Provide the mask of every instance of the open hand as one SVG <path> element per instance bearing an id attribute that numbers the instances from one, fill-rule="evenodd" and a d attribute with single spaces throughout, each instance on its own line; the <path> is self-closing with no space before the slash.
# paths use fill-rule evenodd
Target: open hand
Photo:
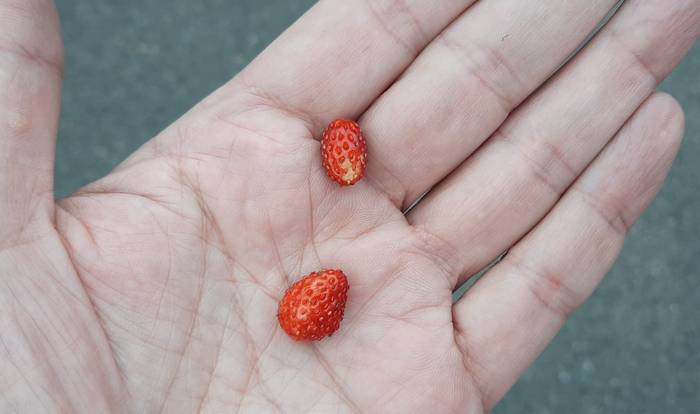
<path id="1" fill-rule="evenodd" d="M 529 1 L 322 0 L 237 76 L 141 148 L 107 176 L 64 200 L 54 201 L 52 188 L 54 148 L 62 68 L 62 50 L 56 13 L 49 0 L 0 0 L 0 293 L 0 412 L 348 412 L 393 413 L 484 412 L 492 408 L 600 281 L 617 256 L 628 229 L 654 197 L 676 153 L 683 132 L 683 112 L 671 97 L 653 91 L 692 45 L 700 31 L 700 1 L 628 0 L 606 28 L 552 79 L 548 78 L 615 4 L 615 0 Z M 342 268 L 349 277 L 350 289 L 345 319 L 336 335 L 314 343 L 295 343 L 282 332 L 276 321 L 277 303 L 288 286 L 304 274 L 323 268 Z M 365 180 L 343 189 L 327 178 L 320 162 L 318 138 L 327 122 L 340 117 L 359 119 L 368 141 L 369 164 Z M 507 255 L 455 304 L 451 299 L 454 288 L 508 249 Z M 404 211 L 427 190 L 429 194 L 409 212 Z"/>

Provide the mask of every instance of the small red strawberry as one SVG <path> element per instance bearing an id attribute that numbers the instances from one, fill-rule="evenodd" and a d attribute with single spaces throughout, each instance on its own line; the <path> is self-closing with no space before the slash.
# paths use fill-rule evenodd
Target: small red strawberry
<path id="1" fill-rule="evenodd" d="M 329 177 L 342 186 L 352 185 L 358 181 L 363 177 L 367 160 L 366 143 L 362 133 L 358 124 L 351 120 L 343 119 L 339 119 L 330 123 L 323 134 L 321 142 L 321 150 L 323 165 L 326 170 Z"/>
<path id="2" fill-rule="evenodd" d="M 338 328 L 343 317 L 349 286 L 345 274 L 340 270 L 322 270 L 318 272 L 313 272 L 295 283 L 288 289 L 279 304 L 278 315 L 278 321 L 283 330 L 293 339 L 299 341 L 308 341 L 319 340 L 334 333 Z"/>

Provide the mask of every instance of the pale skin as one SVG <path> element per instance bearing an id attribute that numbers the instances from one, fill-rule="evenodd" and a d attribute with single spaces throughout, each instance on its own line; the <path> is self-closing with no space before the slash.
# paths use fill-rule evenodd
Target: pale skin
<path id="1" fill-rule="evenodd" d="M 673 98 L 653 91 L 693 44 L 700 30 L 700 1 L 630 0 L 591 44 L 550 81 L 542 84 L 613 5 L 612 0 L 520 1 L 327 0 L 318 3 L 237 76 L 140 149 L 107 176 L 62 200 L 54 201 L 52 173 L 62 66 L 62 49 L 56 12 L 49 0 L 0 0 L 0 412 L 103 412 L 271 412 L 482 413 L 490 410 L 551 340 L 571 313 L 587 298 L 615 260 L 628 229 L 656 195 L 678 149 L 683 132 L 683 112 Z M 336 335 L 316 343 L 292 342 L 276 324 L 277 302 L 292 281 L 320 268 L 343 268 L 351 284 L 345 319 Z M 325 124 L 340 116 L 358 120 L 366 134 L 370 158 L 365 178 L 352 187 L 340 187 L 326 177 L 321 165 L 318 139 Z M 509 253 L 455 304 L 450 292 L 507 249 Z M 403 210 L 431 187 L 432 191 L 408 214 Z"/>

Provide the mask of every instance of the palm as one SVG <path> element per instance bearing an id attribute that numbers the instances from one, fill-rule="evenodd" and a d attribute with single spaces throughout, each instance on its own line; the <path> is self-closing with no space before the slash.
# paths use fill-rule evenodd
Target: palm
<path id="1" fill-rule="evenodd" d="M 248 124 L 243 111 L 233 123 L 212 117 L 195 136 L 161 137 L 180 140 L 179 148 L 203 135 L 211 138 L 200 151 L 172 154 L 125 166 L 114 174 L 61 202 L 59 226 L 71 246 L 86 237 L 92 241 L 78 250 L 74 262 L 90 295 L 134 400 L 167 405 L 187 403 L 197 408 L 205 395 L 209 401 L 260 410 L 270 402 L 284 409 L 308 410 L 317 407 L 374 407 L 382 410 L 385 404 L 411 398 L 403 409 L 410 411 L 440 403 L 453 405 L 470 393 L 467 387 L 451 401 L 440 401 L 439 391 L 459 382 L 466 386 L 466 374 L 453 335 L 449 269 L 430 252 L 432 240 L 418 234 L 386 196 L 364 184 L 346 190 L 329 181 L 318 161 L 318 144 L 311 135 L 277 134 L 273 131 L 299 131 L 299 124 L 270 115 L 266 129 Z M 277 304 L 287 286 L 298 276 L 323 267 L 340 267 L 350 275 L 352 291 L 342 331 L 315 346 L 296 343 L 285 336 L 275 322 Z M 143 183 L 145 177 L 157 176 L 158 183 Z M 208 373 L 195 382 L 192 371 Z"/>
<path id="2" fill-rule="evenodd" d="M 285 47 L 316 31 L 303 21 L 246 70 L 133 155 L 108 176 L 54 206 L 46 193 L 6 204 L 16 213 L 7 220 L 1 259 L 13 275 L 4 304 L 15 309 L 2 336 L 9 365 L 1 371 L 3 384 L 17 384 L 7 399 L 9 408 L 31 401 L 71 411 L 116 408 L 143 411 L 195 411 L 370 412 L 479 411 L 492 407 L 558 329 L 566 315 L 588 295 L 618 252 L 621 233 L 651 199 L 671 161 L 680 134 L 678 110 L 666 97 L 646 98 L 654 87 L 643 70 L 662 78 L 697 36 L 698 5 L 688 0 L 673 7 L 644 5 L 633 2 L 615 24 L 625 26 L 663 14 L 641 37 L 676 46 L 668 48 L 634 45 L 620 64 L 632 64 L 636 70 L 599 74 L 590 62 L 605 61 L 609 38 L 618 38 L 614 27 L 498 130 L 484 148 L 475 149 L 503 123 L 507 113 L 541 83 L 552 68 L 537 61 L 513 78 L 505 68 L 523 65 L 525 56 L 485 54 L 478 48 L 468 62 L 469 86 L 484 96 L 474 118 L 450 117 L 450 107 L 436 109 L 422 89 L 436 88 L 438 103 L 458 99 L 426 80 L 421 71 L 449 72 L 451 62 L 438 69 L 416 64 L 378 100 L 384 84 L 410 62 L 401 47 L 394 55 L 376 49 L 387 61 L 386 73 L 370 72 L 359 61 L 342 77 L 337 69 L 349 65 L 341 52 L 336 67 L 317 67 L 314 62 L 336 51 L 343 39 L 320 41 L 304 60 L 279 75 L 270 71 L 292 57 Z M 338 334 L 315 344 L 293 342 L 276 326 L 277 300 L 293 280 L 311 271 L 331 267 L 343 268 L 352 285 L 345 319 Z M 366 180 L 343 189 L 327 179 L 318 159 L 320 126 L 334 116 L 358 115 L 369 136 L 370 166 Z M 543 59 L 554 66 L 611 4 L 602 0 L 598 6 L 574 5 L 556 9 L 561 22 L 585 10 L 561 51 Z M 456 305 L 450 295 L 457 283 L 511 246 L 513 252 Z M 439 9 L 421 25 L 435 37 L 458 10 Z M 568 89 L 598 76 L 601 86 L 579 101 L 562 100 Z M 556 107 L 586 108 L 618 102 L 617 114 L 597 115 L 592 109 L 554 113 Z M 642 106 L 586 172 L 584 168 L 638 106 Z M 450 173 L 408 216 L 401 209 Z M 452 40 L 439 40 L 422 56 L 458 49 Z M 491 6 L 475 7 L 462 18 L 478 24 Z M 670 136 L 666 141 L 644 139 L 630 152 L 629 140 L 640 134 Z M 326 2 L 305 18 L 311 21 L 333 9 Z M 45 186 L 51 177 L 36 173 L 30 189 Z M 13 164 L 12 175 L 33 168 L 30 161 Z M 669 31 L 677 13 L 694 16 Z M 520 136 L 533 129 L 542 134 L 543 143 Z M 426 34 L 402 42 L 420 48 Z M 586 232 L 562 233 L 558 229 L 574 224 Z M 387 50 L 396 50 L 397 36 L 390 37 Z M 36 65 L 36 76 L 45 75 L 46 65 Z M 561 193 L 575 180 L 574 187 L 556 204 Z M 574 113 L 579 119 L 549 122 Z M 532 53 L 546 54 L 547 48 L 532 46 Z M 588 138 L 584 146 L 568 137 Z M 627 89 L 606 86 L 632 83 Z M 17 54 L 22 65 L 33 62 Z"/>

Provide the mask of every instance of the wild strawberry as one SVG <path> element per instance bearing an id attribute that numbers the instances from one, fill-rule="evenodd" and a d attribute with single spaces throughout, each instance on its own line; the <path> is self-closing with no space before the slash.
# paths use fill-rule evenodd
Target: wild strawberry
<path id="1" fill-rule="evenodd" d="M 338 328 L 343 317 L 349 286 L 345 274 L 340 270 L 322 270 L 310 274 L 293 284 L 286 292 L 279 304 L 278 315 L 278 321 L 283 330 L 293 339 L 299 341 L 308 341 L 319 340 L 334 333 Z"/>
<path id="2" fill-rule="evenodd" d="M 352 185 L 358 181 L 363 177 L 367 161 L 366 144 L 365 140 L 358 124 L 351 120 L 343 119 L 339 119 L 330 123 L 323 134 L 321 142 L 321 150 L 323 165 L 330 177 L 339 184 L 343 186 Z"/>

